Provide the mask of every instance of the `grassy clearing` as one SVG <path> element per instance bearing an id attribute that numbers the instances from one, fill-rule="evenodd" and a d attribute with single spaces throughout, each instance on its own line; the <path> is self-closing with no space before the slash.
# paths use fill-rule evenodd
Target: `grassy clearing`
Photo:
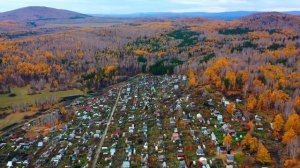
<path id="1" fill-rule="evenodd" d="M 31 105 L 35 103 L 35 100 L 53 96 L 56 97 L 60 98 L 70 96 L 78 95 L 82 95 L 84 94 L 81 90 L 75 89 L 71 90 L 54 92 L 50 92 L 50 91 L 49 87 L 45 87 L 47 88 L 40 94 L 34 95 L 27 95 L 27 91 L 29 86 L 25 87 L 20 87 L 22 88 L 16 87 L 12 88 L 12 92 L 16 94 L 18 96 L 13 97 L 9 97 L 8 94 L 4 94 L 0 95 L 0 108 L 10 107 L 13 105 L 18 105 L 23 103 L 27 103 Z M 20 112 L 12 113 L 0 120 L 0 129 L 2 129 L 13 124 L 22 122 L 25 116 L 31 116 L 35 114 L 39 110 L 32 110 L 28 112 Z M 7 110 L 8 113 L 11 110 Z M 1 111 L 4 112 L 6 111 Z"/>
<path id="2" fill-rule="evenodd" d="M 3 119 L 0 120 L 0 130 L 11 125 L 16 124 L 14 123 L 19 123 L 23 120 L 25 116 L 31 116 L 37 113 L 33 111 L 29 111 L 31 112 L 27 112 L 19 113 L 21 112 L 13 113 L 9 115 Z"/>
<path id="3" fill-rule="evenodd" d="M 25 86 L 27 87 L 20 87 L 22 88 L 16 87 L 12 88 L 12 92 L 16 94 L 18 96 L 13 97 L 9 97 L 8 94 L 6 94 L 0 95 L 0 108 L 10 107 L 11 106 L 15 104 L 16 105 L 24 103 L 32 104 L 34 103 L 36 99 L 40 99 L 53 96 L 56 97 L 60 97 L 58 98 L 64 97 L 84 94 L 81 90 L 75 89 L 71 90 L 54 92 L 50 92 L 49 88 L 46 88 L 41 94 L 31 95 L 27 95 L 27 91 L 29 86 Z"/>

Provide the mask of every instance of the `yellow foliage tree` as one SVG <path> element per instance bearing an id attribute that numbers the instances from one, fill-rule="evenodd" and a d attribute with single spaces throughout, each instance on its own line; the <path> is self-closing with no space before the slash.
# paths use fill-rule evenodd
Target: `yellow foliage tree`
<path id="1" fill-rule="evenodd" d="M 294 107 L 297 112 L 300 112 L 300 96 L 298 96 L 297 98 L 296 96 L 294 103 Z"/>
<path id="2" fill-rule="evenodd" d="M 289 168 L 295 166 L 297 164 L 297 160 L 292 160 L 288 159 L 290 160 L 285 160 L 284 163 L 284 167 L 285 167 Z"/>
<path id="3" fill-rule="evenodd" d="M 232 142 L 232 138 L 230 134 L 228 134 L 224 137 L 223 141 L 223 145 L 225 145 L 227 149 L 228 151 L 229 149 L 229 148 Z"/>
<path id="4" fill-rule="evenodd" d="M 296 133 L 293 129 L 294 128 L 290 128 L 288 131 L 286 131 L 282 139 L 282 142 L 287 145 L 287 147 L 286 145 L 289 155 L 293 158 L 291 159 L 296 159 L 296 158 L 298 154 L 298 148 L 299 148 L 298 144 L 299 142 L 298 137 Z"/>
<path id="5" fill-rule="evenodd" d="M 287 119 L 285 126 L 285 131 L 287 131 L 291 129 L 291 128 L 297 133 L 295 134 L 299 134 L 300 132 L 300 118 L 298 114 L 292 114 L 288 117 L 288 121 Z"/>
<path id="6" fill-rule="evenodd" d="M 297 136 L 295 132 L 291 127 L 289 130 L 284 133 L 282 141 L 283 143 L 288 144 L 295 138 L 297 137 L 295 136 Z"/>
<path id="7" fill-rule="evenodd" d="M 251 152 L 255 152 L 257 150 L 258 146 L 258 141 L 256 137 L 252 137 L 250 133 L 247 133 L 245 137 L 242 141 L 242 145 L 244 149 L 250 149 Z"/>
<path id="8" fill-rule="evenodd" d="M 275 101 L 285 102 L 289 99 L 289 95 L 283 91 L 281 90 L 273 90 L 275 91 L 271 92 L 270 98 L 273 103 L 277 102 Z"/>
<path id="9" fill-rule="evenodd" d="M 193 70 L 189 70 L 188 74 L 189 80 L 188 85 L 190 86 L 188 87 L 193 87 L 197 86 L 198 83 L 196 78 L 195 73 Z"/>
<path id="10" fill-rule="evenodd" d="M 142 49 L 136 49 L 134 52 L 135 55 L 140 56 L 145 56 L 149 54 L 148 51 L 146 51 Z"/>
<path id="11" fill-rule="evenodd" d="M 230 84 L 230 88 L 233 88 L 234 89 L 236 85 L 236 74 L 232 71 L 231 70 L 226 73 L 226 77 L 225 78 L 229 80 Z"/>
<path id="12" fill-rule="evenodd" d="M 260 88 L 264 87 L 264 83 L 261 81 L 257 79 L 256 78 L 253 82 L 254 87 L 262 87 Z"/>
<path id="13" fill-rule="evenodd" d="M 279 133 L 283 127 L 284 123 L 284 120 L 282 114 L 277 114 L 275 117 L 273 124 L 273 130 L 276 132 L 274 133 Z"/>
<path id="14" fill-rule="evenodd" d="M 287 94 L 281 90 L 267 90 L 260 94 L 258 99 L 257 106 L 260 109 L 268 109 L 274 107 L 274 105 L 275 103 L 283 105 L 283 103 L 287 102 L 289 99 L 290 98 L 288 94 Z"/>
<path id="15" fill-rule="evenodd" d="M 254 32 L 249 32 L 248 34 L 249 38 L 256 39 L 265 39 L 269 38 L 269 32 L 263 31 L 252 31 Z"/>
<path id="16" fill-rule="evenodd" d="M 249 145 L 250 147 L 250 144 L 252 137 L 250 133 L 247 133 L 245 137 L 241 142 L 241 144 L 243 147 L 244 148 L 248 148 Z"/>
<path id="17" fill-rule="evenodd" d="M 58 80 L 54 80 L 53 82 L 53 86 L 56 88 L 57 88 L 59 84 Z"/>
<path id="18" fill-rule="evenodd" d="M 117 71 L 117 67 L 114 65 L 109 65 L 104 68 L 104 73 L 106 77 L 112 78 L 112 77 L 115 73 Z"/>
<path id="19" fill-rule="evenodd" d="M 257 102 L 256 98 L 255 97 L 251 95 L 247 100 L 247 110 L 249 111 L 253 111 L 255 109 Z"/>
<path id="20" fill-rule="evenodd" d="M 233 115 L 235 108 L 235 104 L 233 103 L 229 103 L 227 106 L 227 111 L 231 114 Z"/>
<path id="21" fill-rule="evenodd" d="M 55 64 L 52 66 L 52 70 L 53 70 L 59 73 L 63 72 L 63 67 L 60 65 Z"/>
<path id="22" fill-rule="evenodd" d="M 258 147 L 257 158 L 258 161 L 264 164 L 266 163 L 270 163 L 271 161 L 271 157 L 269 152 L 262 143 L 259 143 Z"/>
<path id="23" fill-rule="evenodd" d="M 250 151 L 253 152 L 257 151 L 258 145 L 258 141 L 256 137 L 255 137 L 251 138 L 251 139 L 249 147 L 250 145 Z"/>
<path id="24" fill-rule="evenodd" d="M 230 64 L 229 60 L 227 58 L 221 57 L 223 58 L 219 58 L 214 61 L 210 67 L 205 70 L 204 74 L 208 81 L 209 82 L 210 82 L 217 87 L 220 88 L 222 87 L 222 81 L 220 77 L 221 76 L 226 74 L 221 74 L 221 71 L 225 68 Z"/>

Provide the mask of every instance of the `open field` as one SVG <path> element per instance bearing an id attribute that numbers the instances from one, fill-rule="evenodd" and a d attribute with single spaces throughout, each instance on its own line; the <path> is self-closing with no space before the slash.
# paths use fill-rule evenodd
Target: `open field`
<path id="1" fill-rule="evenodd" d="M 6 94 L 0 95 L 0 108 L 3 108 L 11 106 L 15 104 L 16 105 L 23 103 L 33 104 L 34 103 L 36 99 L 40 99 L 52 96 L 59 97 L 64 97 L 78 95 L 82 95 L 83 93 L 83 92 L 77 89 L 69 90 L 66 91 L 50 92 L 48 88 L 47 88 L 40 94 L 33 95 L 29 95 L 27 94 L 28 86 L 26 87 L 19 88 L 17 87 L 12 88 L 12 92 L 16 94 L 18 96 L 13 97 L 9 97 L 8 94 Z"/>
<path id="2" fill-rule="evenodd" d="M 60 98 L 65 97 L 78 95 L 82 95 L 84 94 L 81 90 L 75 89 L 65 91 L 51 92 L 50 91 L 49 87 L 45 87 L 47 88 L 40 94 L 32 95 L 28 95 L 27 92 L 29 86 L 26 86 L 26 87 L 19 88 L 21 87 L 16 87 L 12 88 L 12 93 L 14 93 L 17 95 L 14 97 L 9 97 L 8 94 L 4 94 L 0 95 L 0 108 L 5 108 L 9 107 L 9 108 L 13 105 L 18 105 L 23 103 L 27 103 L 31 105 L 35 103 L 35 100 L 50 97 L 52 96 Z M 2 129 L 6 127 L 16 123 L 20 123 L 24 118 L 26 116 L 31 116 L 36 114 L 38 110 L 31 110 L 27 112 L 19 112 L 10 114 L 4 118 L 0 120 L 0 129 Z M 7 110 L 3 111 L 3 109 L 0 113 L 7 112 L 11 112 L 11 110 Z"/>
<path id="3" fill-rule="evenodd" d="M 3 119 L 0 120 L 0 129 L 2 129 L 9 126 L 14 124 L 19 123 L 23 120 L 25 116 L 31 116 L 37 113 L 35 112 L 37 111 L 28 111 L 30 112 L 26 112 L 20 113 L 22 112 L 13 113 L 9 115 Z"/>

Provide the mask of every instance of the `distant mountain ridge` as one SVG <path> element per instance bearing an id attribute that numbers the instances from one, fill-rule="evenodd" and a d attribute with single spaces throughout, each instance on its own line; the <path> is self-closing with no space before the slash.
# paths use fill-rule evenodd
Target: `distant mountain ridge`
<path id="1" fill-rule="evenodd" d="M 184 18 L 201 17 L 209 19 L 232 20 L 241 18 L 255 14 L 266 13 L 270 13 L 268 12 L 246 11 L 219 12 L 219 13 L 195 12 L 178 13 L 166 12 L 154 12 L 144 13 L 122 14 L 84 14 L 67 10 L 61 9 L 52 8 L 40 6 L 31 6 L 4 12 L 0 13 L 0 21 L 16 21 L 20 22 L 39 21 L 47 21 L 73 19 L 82 19 L 95 17 L 105 17 L 110 18 L 114 17 L 123 18 L 137 19 L 142 18 L 156 18 L 171 19 Z M 300 11 L 289 11 L 287 12 L 281 12 L 279 13 L 295 15 L 300 15 Z"/>
<path id="2" fill-rule="evenodd" d="M 300 26 L 299 28 L 300 22 L 300 15 L 296 15 L 284 13 L 276 12 L 266 12 L 264 13 L 257 13 L 247 16 L 243 17 L 240 19 L 242 28 L 243 27 L 257 30 L 268 29 L 274 29 L 272 30 L 281 29 L 288 29 L 296 31 L 300 31 Z"/>
<path id="3" fill-rule="evenodd" d="M 104 14 L 84 14 L 67 10 L 38 6 L 31 6 L 0 13 L 0 21 L 30 22 L 45 23 L 47 22 L 60 21 L 64 22 L 69 21 L 73 22 L 76 20 L 81 19 L 92 18 L 97 19 L 109 18 L 142 19 L 155 19 L 159 18 L 164 19 L 192 18 L 196 17 L 200 17 L 208 19 L 231 20 L 243 18 L 249 16 L 258 14 L 273 13 L 271 12 L 266 12 L 246 11 L 242 11 L 222 12 L 218 13 L 196 12 L 179 13 L 165 12 L 157 12 L 142 13 L 106 15 Z M 286 12 L 275 12 L 277 13 L 293 15 L 300 16 L 300 11 L 290 11 Z"/>
<path id="4" fill-rule="evenodd" d="M 91 17 L 93 17 L 88 15 L 75 12 L 61 9 L 49 8 L 50 7 L 33 6 L 29 6 L 31 7 L 26 7 L 6 12 L 0 13 L 0 20 L 20 21 L 27 21 L 46 20 L 66 19 L 78 19 Z"/>
<path id="5" fill-rule="evenodd" d="M 176 18 L 195 17 L 202 17 L 210 19 L 214 19 L 229 20 L 238 19 L 247 16 L 259 13 L 270 13 L 268 12 L 246 11 L 233 11 L 231 12 L 209 13 L 207 12 L 197 12 L 177 13 L 168 12 L 148 13 L 143 13 L 129 14 L 111 15 L 95 14 L 92 16 L 101 16 L 119 17 L 138 18 Z M 288 12 L 281 12 L 279 13 L 295 15 L 300 15 L 300 11 L 290 11 Z"/>

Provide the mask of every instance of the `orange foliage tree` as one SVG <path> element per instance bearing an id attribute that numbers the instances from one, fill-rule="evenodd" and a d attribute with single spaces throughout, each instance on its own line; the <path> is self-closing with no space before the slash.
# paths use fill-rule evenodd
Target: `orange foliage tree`
<path id="1" fill-rule="evenodd" d="M 284 163 L 284 167 L 288 167 L 287 168 L 293 167 L 297 164 L 297 160 L 293 160 L 287 159 L 289 160 L 285 160 Z"/>
<path id="2" fill-rule="evenodd" d="M 296 96 L 294 103 L 294 107 L 297 112 L 300 112 L 300 96 L 298 96 L 297 98 Z"/>
<path id="3" fill-rule="evenodd" d="M 223 58 L 219 58 L 212 62 L 212 64 L 205 70 L 204 74 L 208 81 L 209 82 L 210 82 L 217 87 L 220 88 L 222 87 L 222 81 L 220 76 L 225 75 L 226 74 L 222 74 L 223 70 L 230 64 L 229 60 L 227 58 L 221 57 Z"/>
<path id="4" fill-rule="evenodd" d="M 257 149 L 258 145 L 258 141 L 256 137 L 252 137 L 250 133 L 247 133 L 245 137 L 242 141 L 241 143 L 243 148 L 246 149 L 250 149 L 251 152 L 255 152 Z"/>
<path id="5" fill-rule="evenodd" d="M 297 136 L 295 132 L 291 127 L 289 130 L 284 133 L 282 141 L 283 143 L 288 144 L 295 138 L 297 137 L 295 136 Z"/>
<path id="6" fill-rule="evenodd" d="M 257 158 L 258 161 L 264 164 L 266 163 L 270 163 L 271 161 L 271 157 L 269 152 L 266 148 L 262 143 L 259 143 L 258 147 Z"/>
<path id="7" fill-rule="evenodd" d="M 256 137 L 255 137 L 251 138 L 251 139 L 249 147 L 250 145 L 250 151 L 253 152 L 257 151 L 258 147 L 258 141 Z"/>
<path id="8" fill-rule="evenodd" d="M 225 145 L 227 149 L 228 150 L 229 150 L 229 146 L 230 148 L 232 142 L 232 138 L 230 134 L 228 134 L 224 137 L 223 141 L 223 145 Z"/>
<path id="9" fill-rule="evenodd" d="M 294 128 L 290 128 L 288 131 L 287 130 L 283 136 L 282 142 L 287 145 L 287 148 L 289 153 L 293 160 L 294 159 L 295 159 L 298 153 L 299 141 L 297 135 L 293 129 Z"/>
<path id="10" fill-rule="evenodd" d="M 115 74 L 117 70 L 117 66 L 113 65 L 109 65 L 105 67 L 104 68 L 104 73 L 106 77 L 111 78 L 112 78 L 114 74 Z"/>
<path id="11" fill-rule="evenodd" d="M 188 74 L 189 80 L 188 85 L 189 87 L 193 87 L 197 86 L 198 83 L 196 78 L 195 73 L 193 70 L 189 70 Z"/>
<path id="12" fill-rule="evenodd" d="M 234 72 L 230 70 L 231 71 L 227 71 L 225 78 L 225 79 L 229 80 L 229 88 L 234 89 L 235 89 L 236 85 L 236 77 L 237 79 L 235 72 Z"/>
<path id="13" fill-rule="evenodd" d="M 255 97 L 251 95 L 251 97 L 250 95 L 248 99 L 247 100 L 247 110 L 249 111 L 253 111 L 255 109 L 257 102 L 256 98 Z"/>
<path id="14" fill-rule="evenodd" d="M 300 118 L 298 114 L 291 114 L 288 118 L 285 125 L 285 131 L 287 131 L 291 129 L 292 129 L 297 133 L 295 134 L 299 134 L 300 132 Z"/>
<path id="15" fill-rule="evenodd" d="M 243 140 L 241 141 L 241 145 L 242 145 L 244 149 L 247 149 L 250 144 L 252 137 L 250 133 L 247 133 Z"/>
<path id="16" fill-rule="evenodd" d="M 275 135 L 278 135 L 279 133 L 282 129 L 284 125 L 284 120 L 282 114 L 277 114 L 275 117 L 273 124 L 273 130 L 275 131 Z"/>
<path id="17" fill-rule="evenodd" d="M 228 112 L 233 115 L 235 108 L 235 104 L 231 102 L 231 103 L 228 104 L 227 107 L 226 107 Z"/>
<path id="18" fill-rule="evenodd" d="M 266 91 L 259 95 L 258 104 L 257 102 L 257 107 L 262 110 L 266 110 L 274 108 L 275 106 L 279 108 L 280 106 L 280 109 L 277 109 L 278 111 L 283 109 L 284 107 L 284 103 L 288 101 L 290 97 L 289 96 L 289 95 L 284 92 L 280 90 L 276 90 L 272 91 L 270 90 L 266 90 Z"/>

